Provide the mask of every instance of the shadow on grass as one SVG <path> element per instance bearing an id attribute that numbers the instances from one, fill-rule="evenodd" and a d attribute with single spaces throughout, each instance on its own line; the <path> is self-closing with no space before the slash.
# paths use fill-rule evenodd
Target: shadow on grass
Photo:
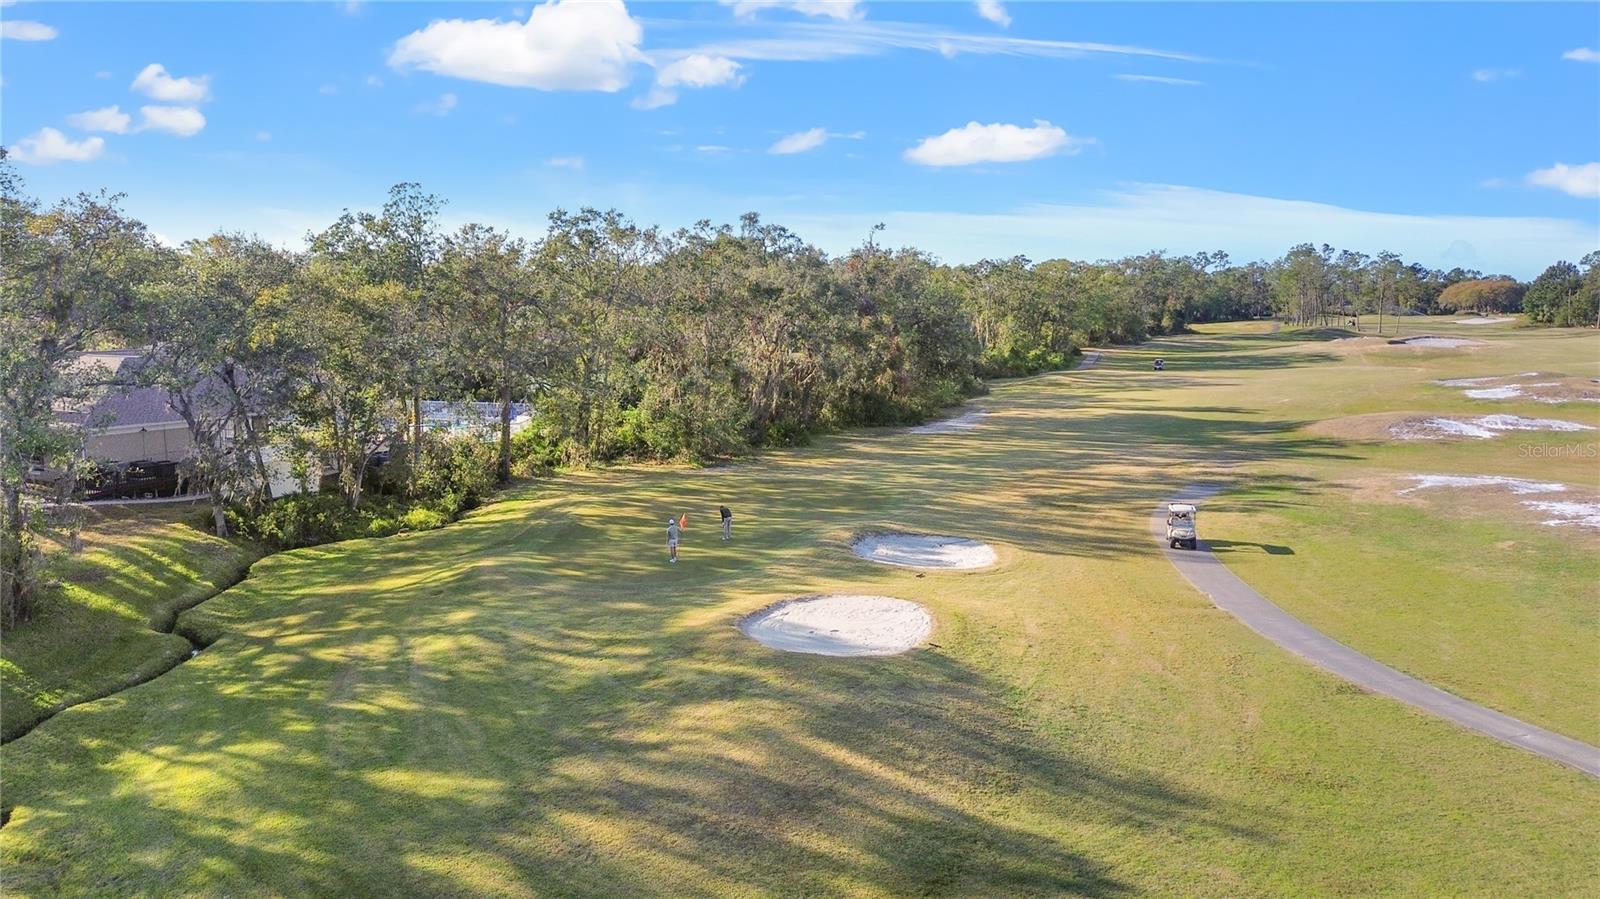
<path id="1" fill-rule="evenodd" d="M 20 806 L 10 828 L 38 829 L 38 854 L 10 858 L 9 887 L 24 891 L 56 883 L 158 884 L 177 891 L 230 891 L 246 884 L 273 892 L 351 895 L 516 892 L 580 895 L 725 893 L 753 887 L 800 894 L 845 893 L 1114 896 L 1131 890 L 1096 853 L 1074 843 L 1062 822 L 1133 829 L 1177 840 L 1198 831 L 1256 845 L 1271 838 L 1233 822 L 1260 818 L 1141 771 L 1117 770 L 1032 732 L 1003 699 L 1004 687 L 933 649 L 891 659 L 847 660 L 779 653 L 746 641 L 713 612 L 710 624 L 688 625 L 725 600 L 716 590 L 670 590 L 649 602 L 570 589 L 531 552 L 505 553 L 492 567 L 462 562 L 456 542 L 429 538 L 402 555 L 375 544 L 333 559 L 284 566 L 272 582 L 297 584 L 285 594 L 255 578 L 223 600 L 246 624 L 172 676 L 79 712 L 15 745 L 7 761 L 7 803 Z M 406 583 L 382 590 L 353 586 L 378 569 Z M 470 605 L 440 601 L 439 596 L 472 596 Z"/>

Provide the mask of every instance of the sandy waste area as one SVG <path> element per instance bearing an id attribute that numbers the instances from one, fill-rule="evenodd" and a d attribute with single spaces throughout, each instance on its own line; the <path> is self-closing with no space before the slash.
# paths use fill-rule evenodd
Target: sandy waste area
<path id="1" fill-rule="evenodd" d="M 1414 482 L 1414 486 L 1398 491 L 1402 495 L 1433 489 L 1504 489 L 1518 496 L 1546 496 L 1569 492 L 1568 485 L 1503 476 L 1413 475 L 1406 478 Z M 1519 504 L 1548 518 L 1541 519 L 1540 524 L 1551 526 L 1574 526 L 1600 530 L 1600 502 L 1583 500 L 1522 499 Z"/>

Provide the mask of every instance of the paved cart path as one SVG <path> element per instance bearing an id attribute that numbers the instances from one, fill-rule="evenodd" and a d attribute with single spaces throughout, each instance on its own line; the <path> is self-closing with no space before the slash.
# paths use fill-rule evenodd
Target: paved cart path
<path id="1" fill-rule="evenodd" d="M 1454 695 L 1394 669 L 1356 651 L 1313 628 L 1266 599 L 1230 571 L 1201 540 L 1199 550 L 1171 550 L 1165 543 L 1165 502 L 1152 516 L 1152 529 L 1167 557 L 1185 578 L 1218 606 L 1267 639 L 1313 664 L 1361 686 L 1449 720 L 1474 731 L 1600 777 L 1600 748 L 1544 729 Z M 1221 488 L 1190 486 L 1167 501 L 1196 501 L 1213 495 Z"/>

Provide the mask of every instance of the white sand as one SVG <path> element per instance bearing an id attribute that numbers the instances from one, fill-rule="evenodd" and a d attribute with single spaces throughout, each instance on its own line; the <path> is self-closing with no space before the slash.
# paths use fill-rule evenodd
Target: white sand
<path id="1" fill-rule="evenodd" d="M 1525 372 L 1512 375 L 1488 376 L 1442 380 L 1435 382 L 1443 386 L 1458 387 L 1466 387 L 1500 381 L 1537 376 L 1539 372 Z"/>
<path id="2" fill-rule="evenodd" d="M 1524 395 L 1521 386 L 1511 385 L 1497 387 L 1468 389 L 1463 392 L 1467 397 L 1477 399 L 1503 399 Z"/>
<path id="3" fill-rule="evenodd" d="M 1497 414 L 1462 420 L 1440 417 L 1394 424 L 1390 429 L 1392 435 L 1403 440 L 1417 440 L 1459 437 L 1486 439 L 1507 431 L 1557 431 L 1566 432 L 1595 430 L 1594 426 L 1562 420 L 1525 418 L 1513 415 Z"/>
<path id="4" fill-rule="evenodd" d="M 1398 492 L 1404 494 L 1419 490 L 1438 487 L 1457 488 L 1505 487 L 1517 495 L 1563 493 L 1568 489 L 1563 484 L 1493 476 L 1467 476 L 1413 475 L 1409 478 L 1419 483 L 1415 486 Z M 1579 501 L 1522 500 L 1520 505 L 1552 517 L 1544 519 L 1539 523 L 1549 526 L 1575 525 L 1585 528 L 1600 529 L 1600 502 Z"/>
<path id="5" fill-rule="evenodd" d="M 877 656 L 897 654 L 921 644 L 933 629 L 933 618 L 926 608 L 914 602 L 882 596 L 862 595 L 828 595 L 793 599 L 775 604 L 742 619 L 738 625 L 745 635 L 767 646 L 786 651 L 835 656 Z"/>
<path id="6" fill-rule="evenodd" d="M 852 551 L 861 558 L 884 564 L 923 569 L 966 570 L 983 568 L 994 564 L 998 558 L 994 549 L 987 544 L 973 540 L 948 536 L 903 534 L 871 534 L 858 539 L 852 545 Z"/>
<path id="7" fill-rule="evenodd" d="M 1524 501 L 1524 505 L 1557 517 L 1540 522 L 1545 525 L 1558 526 L 1573 524 L 1583 527 L 1600 529 L 1600 503 L 1583 502 Z"/>
<path id="8" fill-rule="evenodd" d="M 1489 325 L 1513 321 L 1513 319 L 1508 317 L 1475 317 L 1458 320 L 1457 324 L 1470 325 Z"/>
<path id="9" fill-rule="evenodd" d="M 980 419 L 988 413 L 983 409 L 975 409 L 954 417 L 933 422 L 911 428 L 909 432 L 917 434 L 937 434 L 959 432 L 971 430 L 980 424 Z"/>
<path id="10" fill-rule="evenodd" d="M 1398 492 L 1405 494 L 1420 490 L 1435 488 L 1462 488 L 1505 487 L 1515 494 L 1531 494 L 1564 492 L 1567 488 L 1559 483 L 1529 481 L 1525 479 L 1495 476 L 1456 476 L 1434 475 L 1413 475 L 1408 478 L 1418 485 Z"/>
<path id="11" fill-rule="evenodd" d="M 1462 338 L 1441 337 L 1433 336 L 1419 336 L 1389 341 L 1391 344 L 1413 346 L 1447 348 L 1453 348 L 1473 345 L 1477 345 L 1478 341 Z"/>

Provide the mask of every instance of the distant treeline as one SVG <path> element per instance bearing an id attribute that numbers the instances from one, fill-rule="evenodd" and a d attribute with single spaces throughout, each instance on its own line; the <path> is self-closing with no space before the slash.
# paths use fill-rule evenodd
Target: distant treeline
<path id="1" fill-rule="evenodd" d="M 25 195 L 14 171 L 0 160 L 3 189 L 3 289 L 0 412 L 7 533 L 25 530 L 20 495 L 30 462 L 69 467 L 84 439 L 51 411 L 83 398 L 93 377 L 70 365 L 80 351 L 117 345 L 149 348 L 142 381 L 166 387 L 195 439 L 190 475 L 217 496 L 261 495 L 266 489 L 265 446 L 315 460 L 334 475 L 350 507 L 360 505 L 368 461 L 379 446 L 402 446 L 420 471 L 425 452 L 420 399 L 478 399 L 533 403 L 535 426 L 514 446 L 507 426 L 498 450 L 498 474 L 508 476 L 519 452 L 547 464 L 582 464 L 621 458 L 710 458 L 799 441 L 821 429 L 914 422 L 981 389 L 983 380 L 1064 367 L 1080 346 L 1135 341 L 1203 321 L 1280 316 L 1295 322 L 1330 321 L 1348 311 L 1510 310 L 1521 301 L 1543 322 L 1593 321 L 1597 256 L 1584 259 L 1585 271 L 1561 262 L 1515 298 L 1476 271 L 1432 271 L 1387 253 L 1375 257 L 1301 244 L 1276 261 L 1233 264 L 1223 252 L 1174 257 L 1158 252 L 1096 263 L 1021 258 L 948 266 L 915 249 L 888 249 L 871 236 L 847 255 L 832 257 L 752 213 L 735 224 L 666 231 L 636 224 L 616 211 L 553 212 L 544 235 L 521 237 L 475 223 L 445 234 L 438 223 L 443 202 L 414 184 L 398 184 L 377 212 L 347 212 L 294 253 L 242 234 L 221 233 L 169 249 L 121 209 L 118 196 L 82 195 L 47 208 Z M 7 539 L 7 578 L 26 549 Z"/>

